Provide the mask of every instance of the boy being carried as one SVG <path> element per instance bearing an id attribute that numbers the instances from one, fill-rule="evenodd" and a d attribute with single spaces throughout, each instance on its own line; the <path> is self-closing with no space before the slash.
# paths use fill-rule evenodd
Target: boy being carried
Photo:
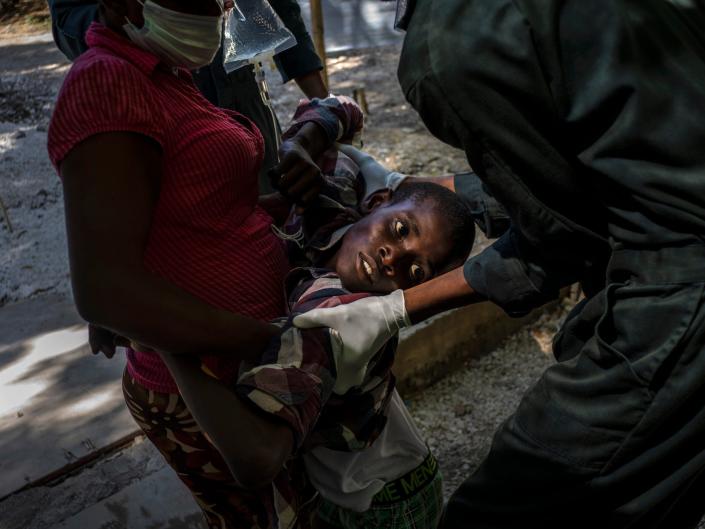
<path id="1" fill-rule="evenodd" d="M 318 157 L 325 180 L 320 198 L 300 216 L 294 209 L 279 233 L 288 241 L 292 261 L 301 266 L 291 271 L 286 284 L 290 315 L 283 324 L 281 336 L 263 354 L 253 355 L 252 365 L 242 366 L 235 394 L 191 363 L 188 358 L 163 354 L 193 415 L 220 450 L 230 470 L 241 483 L 252 488 L 265 487 L 272 481 L 270 519 L 263 527 L 290 527 L 296 522 L 306 527 L 298 469 L 303 461 L 308 478 L 323 499 L 317 510 L 317 527 L 400 527 L 433 528 L 438 522 L 442 506 L 441 483 L 436 464 L 396 391 L 391 370 L 397 343 L 396 338 L 369 351 L 372 361 L 365 373 L 345 373 L 335 332 L 325 328 L 302 329 L 292 326 L 293 317 L 313 309 L 334 306 L 378 294 L 386 294 L 418 284 L 464 263 L 474 240 L 474 226 L 461 200 L 453 192 L 430 182 L 408 182 L 395 190 L 374 188 L 362 180 L 356 164 L 346 156 L 329 149 Z M 288 136 L 295 136 L 312 123 L 327 133 L 328 142 L 350 140 L 362 126 L 358 107 L 343 97 L 312 101 L 300 106 Z M 405 318 L 403 314 L 391 315 L 391 321 Z"/>

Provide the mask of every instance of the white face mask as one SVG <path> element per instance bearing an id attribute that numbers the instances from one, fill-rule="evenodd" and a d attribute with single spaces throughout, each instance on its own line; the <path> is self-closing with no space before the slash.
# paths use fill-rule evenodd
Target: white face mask
<path id="1" fill-rule="evenodd" d="M 171 66 L 178 66 L 193 70 L 203 67 L 211 63 L 221 44 L 223 14 L 217 16 L 195 15 L 183 13 L 165 8 L 150 0 L 146 0 L 143 4 L 144 27 L 138 28 L 128 19 L 123 28 L 130 40 L 142 48 L 153 53 Z M 222 11 L 224 0 L 216 0 Z"/>

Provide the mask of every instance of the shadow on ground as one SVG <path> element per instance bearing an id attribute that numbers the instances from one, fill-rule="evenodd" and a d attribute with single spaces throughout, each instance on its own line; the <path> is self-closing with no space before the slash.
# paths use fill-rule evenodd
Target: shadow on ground
<path id="1" fill-rule="evenodd" d="M 0 464 L 0 498 L 99 449 L 134 431 L 136 427 L 124 406 L 120 384 L 125 359 L 117 356 L 111 360 L 90 354 L 87 344 L 87 330 L 76 313 L 71 301 L 54 296 L 45 296 L 2 307 L 0 321 L 0 448 L 4 454 Z"/>

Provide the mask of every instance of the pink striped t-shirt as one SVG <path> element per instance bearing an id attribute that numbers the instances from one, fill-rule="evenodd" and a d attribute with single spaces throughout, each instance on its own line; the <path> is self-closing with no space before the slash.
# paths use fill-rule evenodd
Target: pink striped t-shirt
<path id="1" fill-rule="evenodd" d="M 258 195 L 257 178 L 263 155 L 263 140 L 255 126 L 242 115 L 214 107 L 198 92 L 188 71 L 170 69 L 156 57 L 103 25 L 94 22 L 85 37 L 90 49 L 77 59 L 66 78 L 59 94 L 49 131 L 48 148 L 52 162 L 59 171 L 62 161 L 74 147 L 89 137 L 103 132 L 130 131 L 150 137 L 162 147 L 163 155 L 160 193 L 144 257 L 145 266 L 151 271 L 216 307 L 262 320 L 270 320 L 284 313 L 283 279 L 289 267 L 282 244 L 271 232 L 271 218 L 257 206 Z M 130 351 L 128 355 L 128 370 L 141 385 L 158 392 L 176 392 L 177 388 L 165 365 L 155 353 Z M 225 357 L 205 358 L 207 364 L 222 380 L 230 381 L 236 373 L 237 362 Z"/>

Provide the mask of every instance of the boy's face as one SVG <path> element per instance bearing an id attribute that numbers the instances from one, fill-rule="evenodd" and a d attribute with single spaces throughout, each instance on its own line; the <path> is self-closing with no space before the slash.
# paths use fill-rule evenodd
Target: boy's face
<path id="1" fill-rule="evenodd" d="M 388 293 L 398 289 L 406 289 L 423 282 L 448 269 L 447 259 L 452 249 L 452 243 L 437 208 L 429 203 L 416 203 L 410 199 L 394 204 L 382 204 L 353 225 L 344 236 L 331 264 L 338 274 L 345 288 L 352 291 Z"/>

